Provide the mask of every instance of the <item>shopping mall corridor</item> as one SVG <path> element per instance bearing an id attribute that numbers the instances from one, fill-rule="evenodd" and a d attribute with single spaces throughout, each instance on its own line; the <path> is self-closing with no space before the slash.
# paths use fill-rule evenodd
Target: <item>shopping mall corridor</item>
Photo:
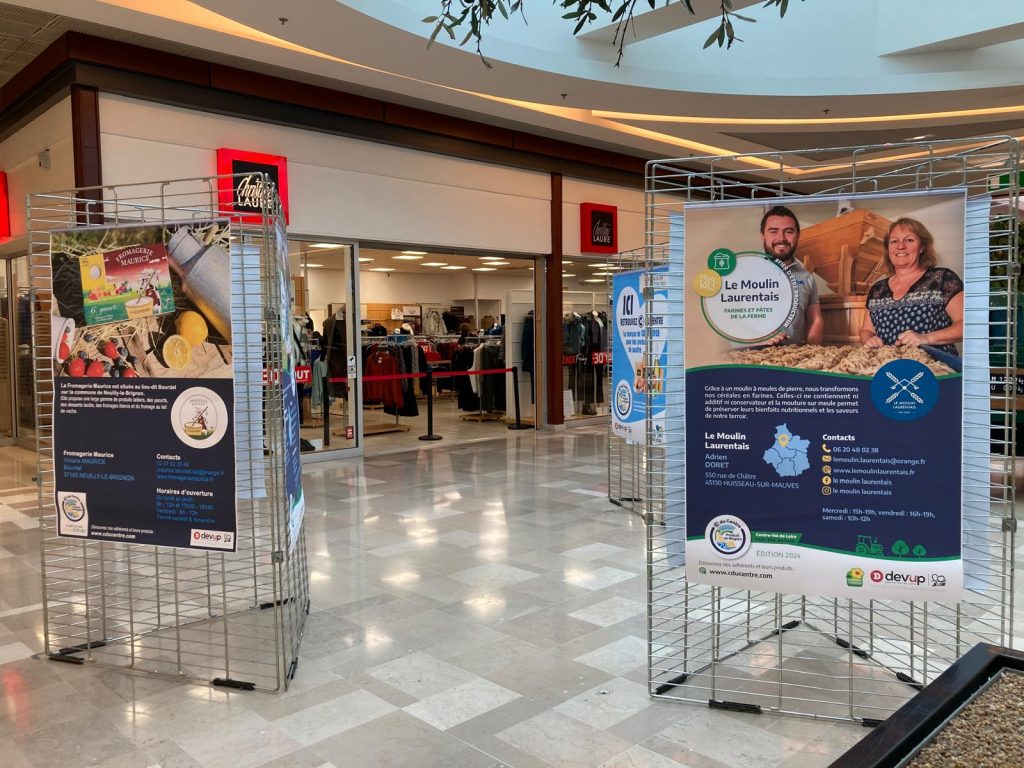
<path id="1" fill-rule="evenodd" d="M 537 768 L 544 766 L 623 768 L 815 768 L 825 766 L 865 734 L 861 727 L 770 715 L 743 715 L 649 698 L 646 681 L 644 534 L 641 518 L 607 501 L 605 429 L 581 428 L 556 432 L 518 433 L 511 438 L 308 466 L 304 474 L 312 602 L 295 680 L 287 693 L 237 692 L 114 670 L 43 660 L 39 541 L 33 453 L 16 448 L 0 448 L 0 762 L 4 768 L 94 766 L 114 768 L 381 767 Z"/>

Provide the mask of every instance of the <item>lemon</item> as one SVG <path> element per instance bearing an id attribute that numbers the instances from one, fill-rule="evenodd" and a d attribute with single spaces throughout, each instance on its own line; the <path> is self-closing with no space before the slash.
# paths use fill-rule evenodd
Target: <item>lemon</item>
<path id="1" fill-rule="evenodd" d="M 187 340 L 181 335 L 175 334 L 168 337 L 164 342 L 162 348 L 162 352 L 165 364 L 170 368 L 176 370 L 181 370 L 185 368 L 191 360 L 191 346 Z"/>
<path id="2" fill-rule="evenodd" d="M 177 333 L 194 346 L 203 343 L 207 339 L 209 331 L 208 326 L 204 318 L 197 312 L 189 310 L 183 312 L 176 318 L 175 325 Z"/>

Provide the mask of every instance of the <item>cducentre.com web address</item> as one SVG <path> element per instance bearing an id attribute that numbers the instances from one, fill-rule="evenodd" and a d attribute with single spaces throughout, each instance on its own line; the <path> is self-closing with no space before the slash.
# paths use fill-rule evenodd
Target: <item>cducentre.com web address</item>
<path id="1" fill-rule="evenodd" d="M 773 573 L 755 572 L 747 572 L 731 570 L 727 571 L 722 570 L 708 569 L 709 574 L 714 575 L 732 576 L 751 577 L 751 576 L 764 579 L 773 579 Z"/>

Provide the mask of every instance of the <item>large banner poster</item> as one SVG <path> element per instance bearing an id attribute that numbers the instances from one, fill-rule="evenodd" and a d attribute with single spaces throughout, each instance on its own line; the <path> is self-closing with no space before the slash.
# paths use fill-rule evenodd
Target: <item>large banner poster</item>
<path id="1" fill-rule="evenodd" d="M 61 536 L 189 548 L 235 551 L 236 543 L 234 396 L 231 300 L 230 228 L 227 219 L 151 226 L 81 227 L 51 233 L 52 285 L 53 442 L 58 532 Z"/>
<path id="2" fill-rule="evenodd" d="M 959 600 L 963 578 L 961 551 L 962 365 L 965 194 L 868 195 L 837 199 L 687 206 L 685 213 L 686 537 L 686 577 L 693 582 L 786 593 L 867 599 Z"/>
<path id="3" fill-rule="evenodd" d="M 633 442 L 644 443 L 646 435 L 648 405 L 651 411 L 651 427 L 655 444 L 663 442 L 664 434 L 665 387 L 667 366 L 665 309 L 668 305 L 667 290 L 656 281 L 666 272 L 666 268 L 658 268 L 651 271 L 631 271 L 616 274 L 613 278 L 613 296 L 614 326 L 612 352 L 612 388 L 613 392 L 612 429 L 614 434 Z M 652 370 L 646 371 L 645 356 L 648 330 L 646 317 L 649 321 L 652 346 Z M 644 294 L 650 294 L 651 307 L 645 307 Z"/>

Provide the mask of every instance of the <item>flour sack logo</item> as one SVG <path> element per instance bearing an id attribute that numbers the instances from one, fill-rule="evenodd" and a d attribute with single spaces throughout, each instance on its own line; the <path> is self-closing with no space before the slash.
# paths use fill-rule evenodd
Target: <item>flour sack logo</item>
<path id="1" fill-rule="evenodd" d="M 750 529 L 740 518 L 729 515 L 721 515 L 711 520 L 706 529 L 705 537 L 717 555 L 725 559 L 737 559 L 746 553 L 751 543 Z"/>
<path id="2" fill-rule="evenodd" d="M 905 422 L 920 419 L 931 411 L 938 399 L 938 382 L 934 374 L 923 364 L 914 360 L 900 359 L 889 362 L 880 368 L 871 381 L 870 391 L 873 404 L 880 413 L 890 419 Z"/>

